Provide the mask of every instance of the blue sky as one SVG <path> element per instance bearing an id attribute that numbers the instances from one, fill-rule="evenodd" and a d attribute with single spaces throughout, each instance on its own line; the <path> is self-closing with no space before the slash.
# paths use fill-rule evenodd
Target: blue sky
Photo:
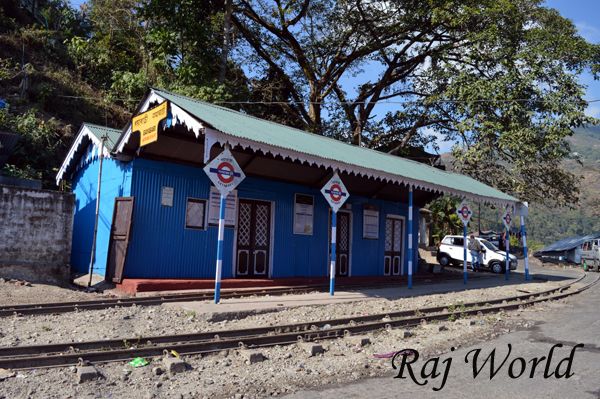
<path id="1" fill-rule="evenodd" d="M 592 43 L 600 43 L 600 0 L 546 0 L 545 5 L 557 9 L 563 16 L 572 20 L 582 36 Z M 600 81 L 595 81 L 589 73 L 586 73 L 581 76 L 581 81 L 587 88 L 587 92 L 585 97 L 587 100 L 600 99 Z M 600 102 L 589 104 L 586 112 L 588 115 L 600 118 Z M 447 152 L 451 147 L 453 143 L 440 143 L 440 152 Z M 382 115 L 391 108 L 390 105 L 383 104 L 378 108 L 378 112 Z M 71 0 L 71 4 L 77 7 L 85 1 L 83 0 Z"/>
<path id="2" fill-rule="evenodd" d="M 593 43 L 600 43 L 600 1 L 594 0 L 547 0 L 546 4 L 550 7 L 557 9 L 564 16 L 572 20 L 578 29 L 580 34 L 589 41 Z M 595 99 L 600 99 L 600 81 L 595 81 L 589 73 L 587 73 L 581 76 L 581 82 L 588 86 L 586 99 L 590 100 Z M 600 102 L 589 104 L 587 111 L 588 115 L 596 117 L 600 117 Z"/>

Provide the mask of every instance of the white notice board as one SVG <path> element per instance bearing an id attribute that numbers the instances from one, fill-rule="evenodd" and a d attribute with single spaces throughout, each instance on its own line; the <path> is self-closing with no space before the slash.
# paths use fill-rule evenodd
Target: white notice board
<path id="1" fill-rule="evenodd" d="M 173 205 L 174 189 L 175 188 L 166 186 L 162 186 L 161 189 L 161 205 L 164 206 L 172 207 Z"/>
<path id="2" fill-rule="evenodd" d="M 363 238 L 368 239 L 379 239 L 379 211 L 375 209 L 368 209 L 364 208 L 363 211 Z"/>
<path id="3" fill-rule="evenodd" d="M 294 204 L 294 227 L 293 232 L 294 234 L 309 235 L 313 235 L 313 225 L 314 203 L 314 197 L 309 195 L 300 194 L 296 194 Z"/>
<path id="4" fill-rule="evenodd" d="M 233 190 L 228 194 L 226 199 L 225 222 L 225 226 L 230 227 L 234 227 L 236 223 L 237 212 L 237 190 Z M 210 192 L 208 221 L 209 225 L 218 225 L 219 221 L 220 198 L 220 194 L 216 187 L 212 186 Z"/>

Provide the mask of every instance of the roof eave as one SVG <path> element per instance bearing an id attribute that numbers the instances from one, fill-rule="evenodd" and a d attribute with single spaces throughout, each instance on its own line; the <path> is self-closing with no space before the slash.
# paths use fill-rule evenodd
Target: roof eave
<path id="1" fill-rule="evenodd" d="M 57 173 L 56 178 L 56 184 L 59 185 L 60 181 L 64 179 L 65 174 L 67 174 L 71 168 L 75 156 L 86 138 L 91 142 L 98 148 L 102 147 L 101 146 L 101 141 L 93 134 L 89 128 L 88 124 L 83 123 L 80 128 L 77 135 Z M 110 152 L 105 147 L 104 152 L 104 157 L 110 157 Z"/>

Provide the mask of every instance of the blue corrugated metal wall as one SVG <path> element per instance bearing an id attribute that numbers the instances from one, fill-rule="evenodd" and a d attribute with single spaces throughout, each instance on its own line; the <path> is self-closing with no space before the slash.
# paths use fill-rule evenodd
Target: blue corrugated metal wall
<path id="1" fill-rule="evenodd" d="M 72 181 L 72 185 L 75 196 L 75 207 L 71 262 L 72 270 L 79 273 L 88 273 L 94 228 L 99 158 L 84 158 L 84 164 L 75 174 Z M 106 264 L 115 197 L 130 196 L 131 180 L 131 163 L 125 164 L 113 159 L 104 159 L 103 164 L 101 194 L 96 255 L 94 266 L 94 273 L 104 276 L 106 271 Z M 92 149 L 93 144 L 89 144 Z M 92 152 L 88 151 L 88 156 Z"/>
<path id="2" fill-rule="evenodd" d="M 184 229 L 186 197 L 209 199 L 210 182 L 202 169 L 169 163 L 138 159 L 134 160 L 131 193 L 135 198 L 133 229 L 124 276 L 132 278 L 214 278 L 217 227 L 209 227 L 206 231 Z M 274 214 L 275 220 L 272 277 L 325 276 L 328 271 L 328 205 L 318 190 L 296 185 L 249 177 L 238 188 L 238 198 L 256 199 L 274 201 Z M 383 275 L 383 261 L 386 213 L 407 216 L 407 205 L 351 196 L 349 202 L 352 207 L 352 257 L 351 271 L 353 276 Z M 312 236 L 293 235 L 293 202 L 295 193 L 311 194 L 315 198 L 314 221 L 314 232 Z M 362 239 L 362 206 L 365 202 L 379 207 L 380 213 L 380 235 L 378 240 Z M 232 265 L 234 232 L 232 228 L 225 228 L 225 237 L 223 279 L 233 277 Z M 161 186 L 174 187 L 173 207 L 160 206 Z M 418 208 L 415 208 L 414 239 L 413 247 L 417 249 L 418 237 Z M 408 267 L 406 253 L 408 234 L 406 232 L 404 246 L 404 268 Z"/>

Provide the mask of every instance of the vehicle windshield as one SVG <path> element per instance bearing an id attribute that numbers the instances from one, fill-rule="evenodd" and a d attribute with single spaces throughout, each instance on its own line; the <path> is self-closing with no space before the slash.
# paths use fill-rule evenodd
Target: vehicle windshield
<path id="1" fill-rule="evenodd" d="M 499 249 L 494 245 L 490 242 L 486 240 L 481 239 L 480 242 L 488 249 L 494 251 L 499 251 Z"/>

